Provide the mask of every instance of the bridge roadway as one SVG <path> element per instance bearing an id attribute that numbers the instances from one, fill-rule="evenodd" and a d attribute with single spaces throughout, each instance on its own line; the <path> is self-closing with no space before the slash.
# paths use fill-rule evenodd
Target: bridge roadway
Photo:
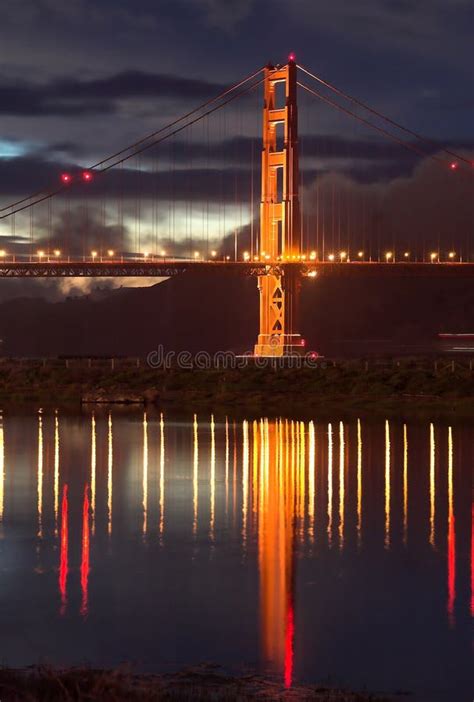
<path id="1" fill-rule="evenodd" d="M 356 276 L 385 276 L 403 277 L 407 276 L 434 277 L 474 277 L 474 262 L 417 262 L 397 261 L 385 262 L 349 261 L 341 262 L 319 261 L 291 262 L 245 261 L 239 262 L 211 260 L 192 260 L 151 257 L 147 259 L 100 260 L 96 261 L 71 260 L 63 261 L 54 259 L 39 261 L 1 260 L 0 265 L 0 278 L 42 278 L 71 277 L 171 277 L 185 272 L 196 271 L 209 273 L 220 271 L 230 274 L 261 275 L 271 272 L 290 270 L 312 277 L 329 276 L 338 276 L 346 278 Z"/>

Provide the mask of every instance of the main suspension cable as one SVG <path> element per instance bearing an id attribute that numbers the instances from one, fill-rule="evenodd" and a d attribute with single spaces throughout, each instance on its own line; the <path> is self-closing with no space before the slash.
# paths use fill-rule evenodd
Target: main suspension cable
<path id="1" fill-rule="evenodd" d="M 439 150 L 469 165 L 473 165 L 469 159 L 453 151 L 446 148 L 442 145 L 431 139 L 427 138 L 399 123 L 367 104 L 351 95 L 346 93 L 334 85 L 308 70 L 303 66 L 298 64 L 297 67 L 306 74 L 318 82 L 343 98 L 364 109 L 383 120 L 420 141 L 435 147 Z"/>
<path id="2" fill-rule="evenodd" d="M 224 98 L 252 80 L 260 74 L 265 68 L 261 68 L 223 91 L 218 95 L 208 100 L 192 110 L 164 126 L 122 149 L 94 164 L 84 170 L 88 171 L 104 172 L 107 168 L 99 168 L 103 165 L 127 152 L 132 150 L 159 135 L 209 106 Z M 47 196 L 28 204 L 27 207 L 38 203 L 48 198 L 60 193 L 70 187 L 65 185 L 52 191 L 44 188 L 7 205 L 0 207 L 0 212 L 11 209 L 25 202 L 46 194 Z M 6 215 L 0 216 L 0 220 L 14 213 L 11 212 Z M 149 145 L 151 146 L 159 142 L 154 141 Z M 21 211 L 24 207 L 14 211 L 16 212 Z M 134 151 L 130 156 L 136 155 Z"/>
<path id="3" fill-rule="evenodd" d="M 298 81 L 297 85 L 320 100 L 341 111 L 395 142 L 407 149 L 413 151 L 422 157 L 426 157 L 444 165 L 447 161 L 424 151 L 417 146 L 400 138 L 381 127 L 349 110 L 343 106 L 302 83 Z"/>

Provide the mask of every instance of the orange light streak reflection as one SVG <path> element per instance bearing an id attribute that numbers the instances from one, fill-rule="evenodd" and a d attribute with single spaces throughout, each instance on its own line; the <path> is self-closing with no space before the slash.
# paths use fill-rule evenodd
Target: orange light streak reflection
<path id="1" fill-rule="evenodd" d="M 430 500 L 430 534 L 429 538 L 430 544 L 434 549 L 435 543 L 435 506 L 436 494 L 435 471 L 436 465 L 435 461 L 436 451 L 434 426 L 431 422 L 430 427 L 430 478 L 429 482 Z"/>
<path id="2" fill-rule="evenodd" d="M 309 448 L 308 465 L 308 507 L 309 529 L 309 537 L 312 544 L 314 541 L 315 517 L 315 484 L 316 462 L 315 437 L 315 431 L 314 422 L 310 420 L 308 427 Z"/>
<path id="3" fill-rule="evenodd" d="M 387 550 L 390 546 L 390 516 L 391 494 L 391 458 L 390 435 L 390 428 L 389 421 L 386 419 L 385 426 L 385 502 L 385 539 L 384 543 Z"/>
<path id="4" fill-rule="evenodd" d="M 112 416 L 109 411 L 108 422 L 108 462 L 107 485 L 107 501 L 108 523 L 108 534 L 112 535 L 112 519 L 113 497 L 113 433 Z"/>
<path id="5" fill-rule="evenodd" d="M 5 473 L 5 458 L 4 435 L 3 420 L 3 416 L 0 412 L 0 525 L 3 521 L 4 507 L 4 495 Z"/>
<path id="6" fill-rule="evenodd" d="M 57 409 L 55 412 L 54 447 L 54 507 L 55 529 L 55 534 L 57 537 L 58 531 L 58 523 L 59 501 L 59 461 L 60 457 L 59 428 L 59 419 Z"/>
<path id="7" fill-rule="evenodd" d="M 194 413 L 193 426 L 193 534 L 196 535 L 198 527 L 198 516 L 199 494 L 199 450 L 198 427 L 197 415 Z"/>
<path id="8" fill-rule="evenodd" d="M 327 500 L 327 507 L 328 523 L 327 527 L 328 545 L 331 546 L 332 542 L 332 514 L 333 492 L 333 435 L 332 426 L 331 422 L 328 426 L 328 477 Z"/>
<path id="9" fill-rule="evenodd" d="M 448 619 L 450 626 L 454 626 L 454 608 L 456 596 L 456 542 L 455 523 L 454 506 L 453 483 L 453 448 L 452 427 L 448 427 L 448 540 L 448 575 L 447 579 L 448 593 L 447 609 L 448 613 Z"/>
<path id="10" fill-rule="evenodd" d="M 144 412 L 143 419 L 143 464 L 142 487 L 143 497 L 142 501 L 143 517 L 142 529 L 143 537 L 146 537 L 147 531 L 148 494 L 148 425 L 146 412 Z"/>
<path id="11" fill-rule="evenodd" d="M 86 616 L 88 612 L 88 583 L 90 568 L 90 538 L 89 515 L 89 506 L 88 485 L 86 484 L 84 489 L 83 508 L 82 542 L 81 568 L 80 570 L 81 578 L 82 599 L 80 612 L 82 616 Z"/>
<path id="12" fill-rule="evenodd" d="M 159 486 L 159 510 L 160 514 L 159 519 L 159 525 L 160 543 L 162 543 L 165 525 L 165 450 L 165 429 L 163 412 L 160 416 L 160 463 Z"/>
<path id="13" fill-rule="evenodd" d="M 343 422 L 340 422 L 339 427 L 339 548 L 342 549 L 344 544 L 344 516 L 345 494 L 345 475 L 344 471 L 345 465 L 345 449 L 344 426 Z"/>
<path id="14" fill-rule="evenodd" d="M 362 439 L 361 422 L 359 418 L 357 421 L 357 539 L 358 547 L 360 547 L 362 542 Z"/>
<path id="15" fill-rule="evenodd" d="M 97 459 L 96 450 L 97 440 L 96 425 L 95 414 L 92 412 L 91 425 L 91 511 L 92 531 L 93 535 L 95 531 L 95 514 L 96 492 L 96 473 Z"/>
<path id="16" fill-rule="evenodd" d="M 407 426 L 405 423 L 403 426 L 403 499 L 403 541 L 405 545 L 407 543 L 408 529 L 408 445 Z"/>
<path id="17" fill-rule="evenodd" d="M 42 410 L 40 409 L 38 413 L 38 451 L 37 474 L 37 504 L 38 526 L 38 537 L 41 538 L 43 534 L 42 529 L 43 493 L 43 438 L 43 433 Z"/>
<path id="18" fill-rule="evenodd" d="M 259 516 L 258 529 L 261 629 L 262 650 L 265 661 L 276 667 L 283 677 L 285 687 L 290 687 L 293 680 L 295 623 L 293 601 L 294 553 L 298 511 L 297 494 L 300 489 L 300 477 L 295 469 L 296 448 L 295 443 L 302 440 L 295 431 L 287 432 L 288 425 L 278 421 L 269 423 L 266 419 L 263 431 L 257 435 L 266 448 L 260 454 L 264 463 L 260 485 Z M 288 452 L 288 441 L 292 444 Z"/>

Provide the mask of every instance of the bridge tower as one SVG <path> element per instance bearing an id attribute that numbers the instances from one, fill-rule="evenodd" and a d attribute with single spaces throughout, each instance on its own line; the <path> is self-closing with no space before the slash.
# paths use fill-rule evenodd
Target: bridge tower
<path id="1" fill-rule="evenodd" d="M 299 354 L 303 351 L 304 342 L 298 332 L 298 305 L 300 277 L 296 266 L 281 266 L 280 262 L 297 260 L 300 253 L 300 227 L 297 104 L 297 69 L 295 61 L 290 59 L 285 66 L 265 67 L 263 124 L 262 176 L 260 222 L 260 256 L 269 259 L 268 271 L 259 277 L 260 309 L 260 329 L 254 355 L 277 357 Z"/>

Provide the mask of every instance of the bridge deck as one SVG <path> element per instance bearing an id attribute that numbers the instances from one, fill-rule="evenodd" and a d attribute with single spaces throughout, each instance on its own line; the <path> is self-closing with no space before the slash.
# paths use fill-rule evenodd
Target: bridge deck
<path id="1" fill-rule="evenodd" d="M 304 275 L 312 272 L 319 276 L 339 276 L 348 277 L 364 275 L 389 276 L 474 277 L 474 263 L 468 262 L 373 262 L 360 261 L 348 262 L 268 262 L 254 261 L 250 262 L 175 260 L 171 259 L 79 261 L 59 261 L 51 259 L 43 261 L 0 261 L 0 278 L 27 277 L 37 278 L 68 277 L 170 277 L 189 271 L 200 271 L 209 273 L 219 271 L 236 274 L 253 275 L 262 275 L 278 267 L 282 271 L 290 269 L 298 270 Z"/>

